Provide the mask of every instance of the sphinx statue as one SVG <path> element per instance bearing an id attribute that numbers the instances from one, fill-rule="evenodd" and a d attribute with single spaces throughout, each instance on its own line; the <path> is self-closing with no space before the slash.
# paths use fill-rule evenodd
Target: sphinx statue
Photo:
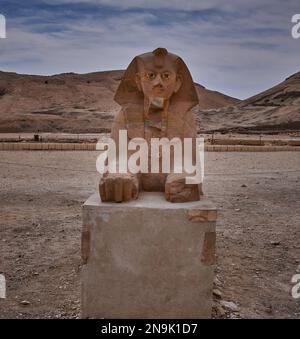
<path id="1" fill-rule="evenodd" d="M 197 134 L 195 120 L 191 109 L 198 104 L 198 96 L 190 73 L 184 61 L 178 56 L 169 52 L 164 48 L 157 48 L 152 52 L 146 53 L 135 57 L 127 68 L 115 95 L 114 100 L 122 107 L 115 118 L 112 128 L 111 137 L 118 146 L 119 142 L 119 131 L 126 130 L 129 140 L 136 138 L 143 138 L 150 144 L 151 138 L 179 138 L 183 140 L 188 137 L 195 141 Z M 109 201 L 122 202 L 137 199 L 140 191 L 157 191 L 164 192 L 166 200 L 174 202 L 198 201 L 202 193 L 202 184 L 187 184 L 185 179 L 187 174 L 183 171 L 179 173 L 175 172 L 165 173 L 131 173 L 107 173 L 102 176 L 99 186 L 101 201 Z M 194 158 L 196 150 L 192 152 Z M 161 153 L 156 155 L 161 158 Z"/>

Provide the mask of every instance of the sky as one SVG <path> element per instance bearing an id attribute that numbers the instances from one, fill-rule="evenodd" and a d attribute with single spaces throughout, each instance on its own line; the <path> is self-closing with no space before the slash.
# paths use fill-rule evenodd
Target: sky
<path id="1" fill-rule="evenodd" d="M 183 0 L 25 0 L 0 0 L 0 13 L 6 17 L 6 39 L 0 39 L 0 70 L 29 74 L 42 74 L 47 75 L 68 72 L 85 73 L 126 68 L 134 56 L 162 46 L 183 58 L 190 70 L 194 81 L 210 89 L 219 91 L 225 94 L 242 99 L 252 96 L 275 85 L 300 70 L 300 39 L 292 39 L 291 30 L 295 24 L 291 22 L 292 16 L 300 12 L 300 0 L 294 0 Z"/>

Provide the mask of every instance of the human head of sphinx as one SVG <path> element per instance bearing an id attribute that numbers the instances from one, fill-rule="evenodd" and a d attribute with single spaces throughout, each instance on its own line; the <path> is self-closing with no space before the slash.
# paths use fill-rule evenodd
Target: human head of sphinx
<path id="1" fill-rule="evenodd" d="M 178 56 L 169 52 L 164 48 L 158 48 L 151 52 L 145 53 L 135 57 L 129 65 L 124 75 L 118 88 L 114 99 L 122 107 L 138 106 L 143 107 L 148 104 L 154 108 L 163 109 L 167 104 L 169 112 L 180 110 L 180 112 L 189 110 L 199 103 L 198 96 L 190 73 L 184 61 Z"/>

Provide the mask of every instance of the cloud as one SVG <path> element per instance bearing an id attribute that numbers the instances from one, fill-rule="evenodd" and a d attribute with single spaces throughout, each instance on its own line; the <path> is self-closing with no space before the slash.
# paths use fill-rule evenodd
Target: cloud
<path id="1" fill-rule="evenodd" d="M 279 12 L 283 10 L 286 11 L 288 7 L 295 7 L 299 6 L 299 0 L 288 0 L 284 1 L 278 0 L 254 0 L 250 1 L 244 0 L 233 0 L 229 1 L 219 0 L 184 0 L 186 1 L 178 0 L 171 0 L 167 1 L 159 0 L 85 0 L 43 0 L 43 2 L 53 5 L 66 4 L 89 4 L 113 7 L 119 9 L 131 9 L 135 8 L 146 9 L 166 9 L 171 10 L 194 11 L 200 11 L 210 9 L 219 9 L 234 12 L 242 10 L 251 10 L 261 8 L 267 9 L 272 12 L 278 10 Z"/>
<path id="2" fill-rule="evenodd" d="M 190 11 L 211 9 L 220 5 L 221 1 L 219 0 L 202 1 L 196 0 L 188 0 L 184 2 L 180 0 L 171 0 L 167 1 L 155 0 L 150 1 L 144 0 L 44 0 L 44 2 L 52 5 L 67 4 L 91 4 L 96 5 L 107 6 L 119 9 L 134 9 L 138 8 L 143 9 L 160 9 L 179 10 Z"/>
<path id="3" fill-rule="evenodd" d="M 237 97 L 244 98 L 270 87 L 287 76 L 299 70 L 300 41 L 291 38 L 291 16 L 297 8 L 292 1 L 284 2 L 292 4 L 283 10 L 283 5 L 277 0 L 271 1 L 274 5 L 264 10 L 270 4 L 270 0 L 247 2 L 240 1 L 238 6 L 224 5 L 224 1 L 193 1 L 174 1 L 170 2 L 156 1 L 110 1 L 110 6 L 105 6 L 108 1 L 102 0 L 79 1 L 61 0 L 39 2 L 30 0 L 27 7 L 18 8 L 19 13 L 7 6 L 8 38 L 0 40 L 0 69 L 24 73 L 49 74 L 64 72 L 76 72 L 80 73 L 104 70 L 126 68 L 134 56 L 161 46 L 183 57 L 190 69 L 195 80 L 205 86 Z M 182 10 L 183 3 L 188 5 Z M 135 8 L 138 2 L 140 9 Z"/>

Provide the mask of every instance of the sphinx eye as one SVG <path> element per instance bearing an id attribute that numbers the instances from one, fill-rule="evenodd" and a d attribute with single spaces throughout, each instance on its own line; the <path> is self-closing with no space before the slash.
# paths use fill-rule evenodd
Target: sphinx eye
<path id="1" fill-rule="evenodd" d="M 147 74 L 147 78 L 151 80 L 155 79 L 156 75 L 154 72 L 148 72 Z"/>
<path id="2" fill-rule="evenodd" d="M 165 71 L 162 75 L 162 79 L 167 80 L 171 79 L 170 78 L 170 73 L 166 72 Z"/>

